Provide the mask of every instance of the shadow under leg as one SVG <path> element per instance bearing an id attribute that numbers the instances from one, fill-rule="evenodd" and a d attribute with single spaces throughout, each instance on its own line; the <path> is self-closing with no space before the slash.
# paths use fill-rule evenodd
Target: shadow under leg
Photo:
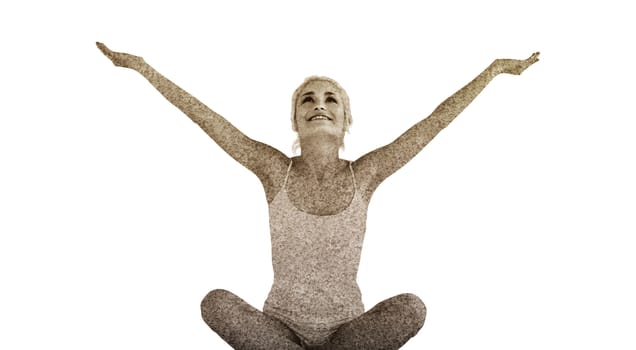
<path id="1" fill-rule="evenodd" d="M 371 350 L 389 350 L 398 349 L 417 333 L 423 325 L 426 317 L 426 308 L 424 304 L 416 295 L 407 293 L 398 295 L 381 302 L 359 317 L 341 326 L 331 338 L 328 346 L 323 349 L 336 350 L 360 349 Z"/>
<path id="2" fill-rule="evenodd" d="M 259 311 L 240 298 L 229 291 L 219 289 L 209 292 L 201 302 L 201 312 L 204 320 L 210 328 L 236 350 L 270 350 L 274 349 L 285 350 L 302 350 L 298 336 L 281 322 Z"/>

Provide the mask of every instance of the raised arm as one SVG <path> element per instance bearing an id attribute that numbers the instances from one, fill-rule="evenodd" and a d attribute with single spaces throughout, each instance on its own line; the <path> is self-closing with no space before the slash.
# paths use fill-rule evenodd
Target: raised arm
<path id="1" fill-rule="evenodd" d="M 171 103 L 187 115 L 190 119 L 201 127 L 217 144 L 233 158 L 256 174 L 263 183 L 268 200 L 272 199 L 284 173 L 289 160 L 283 153 L 268 145 L 249 138 L 225 119 L 197 99 L 162 75 L 153 68 L 141 57 L 119 52 L 114 52 L 98 41 L 97 46 L 116 66 L 133 69 L 141 74 Z"/>
<path id="2" fill-rule="evenodd" d="M 539 53 L 535 52 L 526 60 L 505 59 L 497 59 L 474 79 L 440 104 L 429 116 L 413 126 L 391 143 L 375 150 L 359 158 L 354 164 L 360 177 L 364 179 L 366 187 L 366 193 L 369 197 L 381 182 L 403 166 L 417 154 L 444 128 L 471 103 L 493 78 L 501 73 L 519 75 L 538 60 Z"/>

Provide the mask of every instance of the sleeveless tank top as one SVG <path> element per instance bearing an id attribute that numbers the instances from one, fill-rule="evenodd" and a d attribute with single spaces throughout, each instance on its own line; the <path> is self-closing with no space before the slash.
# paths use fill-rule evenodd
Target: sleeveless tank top
<path id="1" fill-rule="evenodd" d="M 356 280 L 365 230 L 368 203 L 363 200 L 357 190 L 352 165 L 349 163 L 354 189 L 354 195 L 348 207 L 334 215 L 317 215 L 308 213 L 296 208 L 288 196 L 286 187 L 292 163 L 290 162 L 282 189 L 276 195 L 269 205 L 272 258 L 274 274 L 274 282 L 263 309 L 264 312 L 297 323 L 331 325 L 345 322 L 362 314 L 364 310 L 359 289 Z"/>

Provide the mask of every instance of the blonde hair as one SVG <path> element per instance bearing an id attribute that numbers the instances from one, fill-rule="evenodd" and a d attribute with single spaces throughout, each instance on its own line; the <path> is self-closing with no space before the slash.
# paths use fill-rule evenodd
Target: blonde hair
<path id="1" fill-rule="evenodd" d="M 338 82 L 331 78 L 323 76 L 318 76 L 314 75 L 306 78 L 302 84 L 294 91 L 292 98 L 292 107 L 291 116 L 292 130 L 297 133 L 296 108 L 298 98 L 303 89 L 310 83 L 316 81 L 324 81 L 333 85 L 339 92 L 343 105 L 345 118 L 344 121 L 344 131 L 348 133 L 352 121 L 349 97 L 345 90 Z M 300 141 L 297 137 L 292 146 L 294 155 L 299 148 L 300 150 Z M 341 148 L 344 149 L 344 141 Z"/>

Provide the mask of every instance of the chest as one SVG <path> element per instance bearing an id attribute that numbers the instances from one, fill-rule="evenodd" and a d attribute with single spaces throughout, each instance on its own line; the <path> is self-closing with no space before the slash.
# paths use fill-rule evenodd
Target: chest
<path id="1" fill-rule="evenodd" d="M 304 212 L 317 215 L 332 215 L 340 212 L 344 210 L 351 204 L 355 191 L 354 181 L 350 170 L 346 169 L 337 173 L 330 177 L 319 180 L 314 176 L 310 176 L 297 172 L 290 172 L 287 183 L 287 194 L 290 200 L 295 207 Z"/>

